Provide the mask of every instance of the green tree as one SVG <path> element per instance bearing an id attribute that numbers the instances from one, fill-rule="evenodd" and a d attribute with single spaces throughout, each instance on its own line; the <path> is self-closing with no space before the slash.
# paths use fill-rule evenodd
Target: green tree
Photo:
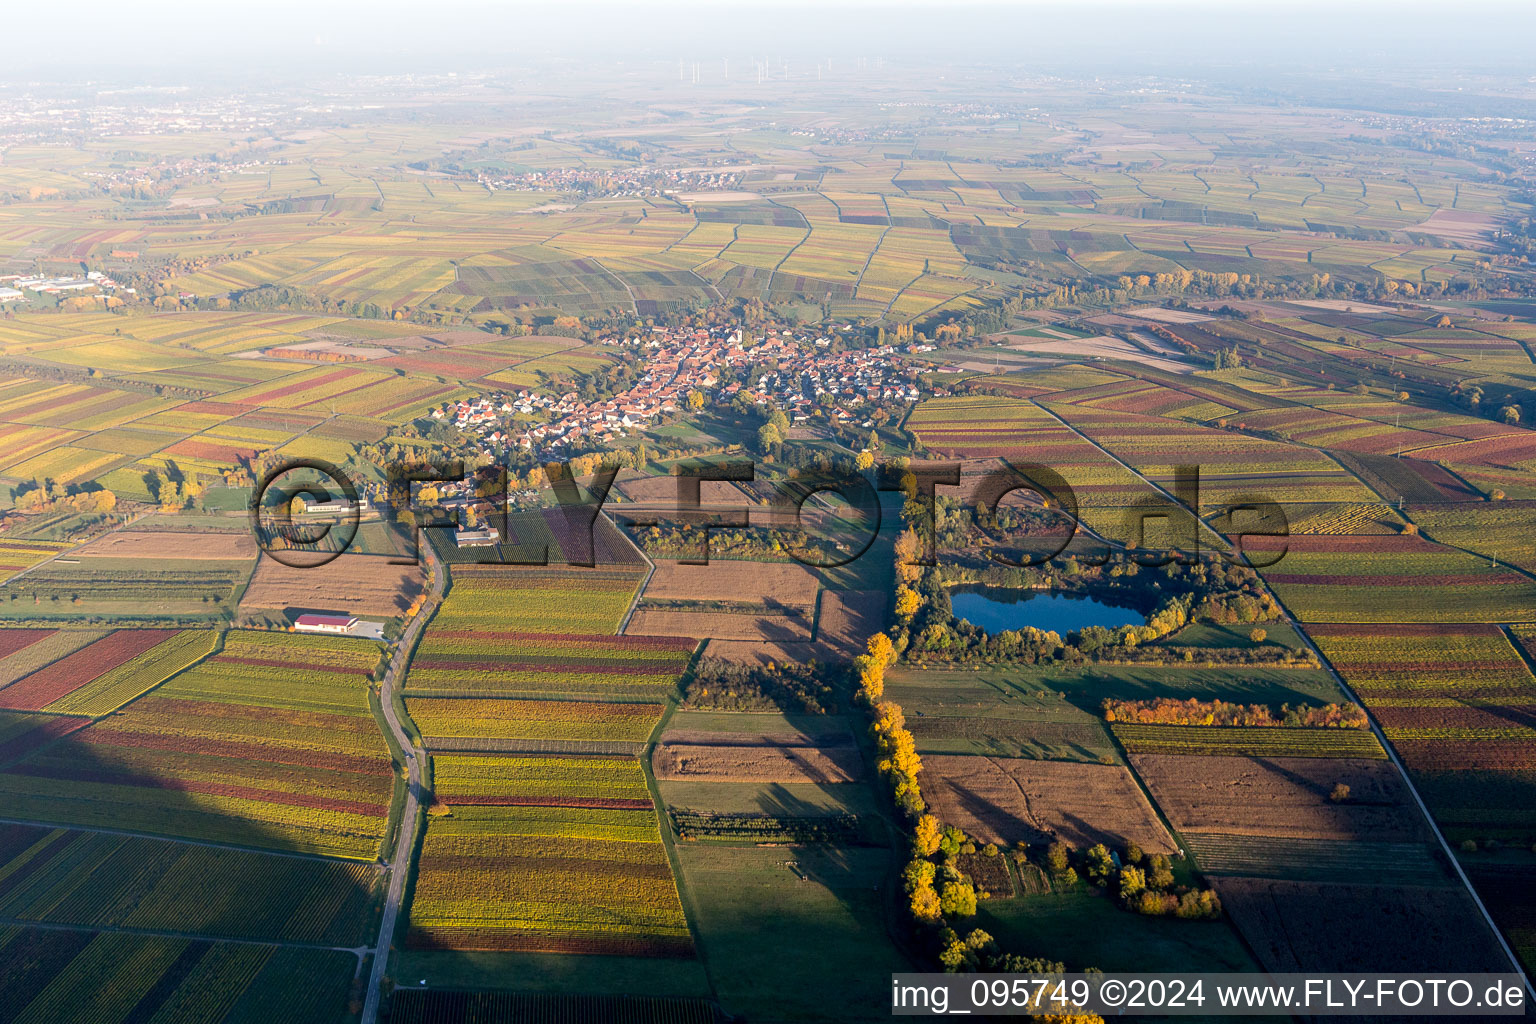
<path id="1" fill-rule="evenodd" d="M 770 422 L 760 427 L 757 433 L 757 443 L 759 451 L 764 454 L 771 454 L 775 448 L 783 443 L 784 438 L 777 428 Z"/>
<path id="2" fill-rule="evenodd" d="M 1089 881 L 1096 885 L 1106 885 L 1114 873 L 1115 867 L 1113 860 L 1107 847 L 1101 843 L 1090 847 L 1085 854 L 1085 865 L 1086 875 Z"/>
<path id="3" fill-rule="evenodd" d="M 969 882 L 956 880 L 946 882 L 939 888 L 940 908 L 945 917 L 970 917 L 975 914 L 977 903 L 975 889 Z"/>

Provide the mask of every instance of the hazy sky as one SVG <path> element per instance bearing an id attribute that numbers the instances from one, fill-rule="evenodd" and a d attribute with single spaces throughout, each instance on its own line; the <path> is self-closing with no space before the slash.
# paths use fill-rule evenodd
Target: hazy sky
<path id="1" fill-rule="evenodd" d="M 1415 64 L 1518 67 L 1529 59 L 1536 4 L 1474 1 L 1457 5 L 1307 0 L 1282 3 L 1224 2 L 990 2 L 938 5 L 907 0 L 848 0 L 844 2 L 724 0 L 693 4 L 545 2 L 476 0 L 170 0 L 143 5 L 88 0 L 59 7 L 41 5 L 8 14 L 0 79 L 35 78 L 66 81 L 139 73 L 167 81 L 215 73 L 351 70 L 403 71 L 522 63 L 541 55 L 642 60 L 758 55 L 804 59 L 854 55 L 1016 63 L 1021 66 L 1096 71 L 1158 66 L 1164 70 L 1257 62 L 1306 65 L 1400 63 L 1408 73 Z"/>

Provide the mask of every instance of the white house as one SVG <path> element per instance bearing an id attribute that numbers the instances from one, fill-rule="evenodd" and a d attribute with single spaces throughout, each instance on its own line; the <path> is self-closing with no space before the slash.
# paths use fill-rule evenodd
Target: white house
<path id="1" fill-rule="evenodd" d="M 355 616 L 307 613 L 299 616 L 295 621 L 295 630 L 299 632 L 341 634 L 347 634 L 359 622 Z"/>

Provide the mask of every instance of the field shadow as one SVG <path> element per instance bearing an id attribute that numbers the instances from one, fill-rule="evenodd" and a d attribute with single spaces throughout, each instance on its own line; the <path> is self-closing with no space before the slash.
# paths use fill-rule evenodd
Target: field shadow
<path id="1" fill-rule="evenodd" d="M 0 889 L 17 930 L 0 945 L 0 969 L 8 1008 L 44 1013 L 65 985 L 73 1006 L 94 997 L 97 986 L 138 991 L 140 997 L 124 1019 L 146 1020 L 197 993 L 213 1019 L 281 1016 L 296 1021 L 331 1022 L 356 1018 L 378 924 L 384 874 L 376 865 L 303 851 L 290 835 L 255 820 L 209 810 L 219 801 L 260 798 L 249 760 L 193 751 L 176 753 L 153 749 L 168 736 L 125 734 L 136 746 L 92 742 L 90 725 L 27 750 L 6 746 L 13 755 L 0 768 Z M 97 941 L 116 943 L 105 967 L 80 968 L 104 952 Z M 304 770 L 298 766 L 273 764 L 282 773 Z M 313 779 L 314 789 L 324 789 L 323 771 Z M 132 704 L 102 722 L 131 712 Z"/>
<path id="2" fill-rule="evenodd" d="M 809 801 L 791 791 L 784 784 L 772 783 L 765 787 L 764 791 L 757 797 L 757 806 L 762 813 L 777 817 L 825 817 L 831 814 L 826 806 Z"/>
<path id="3" fill-rule="evenodd" d="M 943 785 L 953 796 L 960 810 L 1000 837 L 1011 842 L 1021 840 L 1032 843 L 1047 841 L 1052 837 L 1019 813 L 1009 809 L 953 778 L 946 778 Z"/>

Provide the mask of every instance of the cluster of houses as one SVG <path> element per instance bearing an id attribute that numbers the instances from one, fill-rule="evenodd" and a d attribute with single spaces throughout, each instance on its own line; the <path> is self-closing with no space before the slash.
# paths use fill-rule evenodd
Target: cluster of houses
<path id="1" fill-rule="evenodd" d="M 243 92 L 226 95 L 210 94 L 194 97 L 182 86 L 137 88 L 132 102 L 111 102 L 109 90 L 89 90 L 98 101 L 84 101 L 64 95 L 39 96 L 27 90 L 0 97 L 0 141 L 9 144 L 33 140 L 57 144 L 61 132 L 78 132 L 90 137 L 120 138 L 133 135 L 163 135 L 187 133 L 226 132 L 231 137 L 267 134 L 278 128 L 291 130 L 297 118 L 291 104 Z"/>
<path id="2" fill-rule="evenodd" d="M 762 375 L 752 390 L 755 402 L 783 409 L 793 422 L 805 422 L 815 408 L 830 403 L 829 414 L 836 423 L 851 424 L 858 419 L 855 410 L 866 403 L 895 404 L 916 402 L 920 397 L 918 385 L 909 375 L 895 346 L 883 346 L 878 348 L 846 351 L 799 362 L 786 369 L 783 365 Z M 740 386 L 732 384 L 721 395 L 730 401 Z"/>
<path id="3" fill-rule="evenodd" d="M 167 185 L 178 180 L 197 179 L 212 175 L 231 174 L 266 174 L 271 168 L 288 164 L 287 159 L 269 160 L 224 160 L 214 158 L 201 158 L 165 159 L 128 168 L 120 168 L 104 171 L 80 171 L 79 177 L 93 180 L 103 187 Z"/>
<path id="4" fill-rule="evenodd" d="M 650 333 L 612 340 L 643 351 L 647 371 L 632 388 L 611 397 L 584 402 L 574 391 L 557 396 L 527 390 L 478 396 L 435 410 L 430 414 L 482 439 L 487 458 L 499 448 L 527 451 L 539 456 L 568 455 L 594 450 L 685 408 L 692 393 L 699 392 L 712 402 L 731 403 L 744 390 L 755 405 L 784 410 L 794 422 L 804 422 L 821 406 L 839 423 L 856 423 L 858 410 L 867 403 L 905 403 L 918 401 L 919 389 L 894 346 L 831 352 L 831 338 L 770 329 L 760 338 L 745 343 L 741 329 L 719 326 L 693 329 L 652 328 Z M 767 366 L 766 370 L 750 388 L 737 381 L 720 386 L 720 369 L 739 366 Z M 518 417 L 542 417 L 537 423 L 513 423 Z"/>
<path id="5" fill-rule="evenodd" d="M 730 170 L 634 168 L 619 167 L 610 169 L 563 168 L 514 174 L 478 174 L 477 181 L 489 191 L 577 192 L 585 194 L 624 197 L 654 197 L 675 191 L 709 191 L 734 189 L 740 186 L 742 175 Z"/>

